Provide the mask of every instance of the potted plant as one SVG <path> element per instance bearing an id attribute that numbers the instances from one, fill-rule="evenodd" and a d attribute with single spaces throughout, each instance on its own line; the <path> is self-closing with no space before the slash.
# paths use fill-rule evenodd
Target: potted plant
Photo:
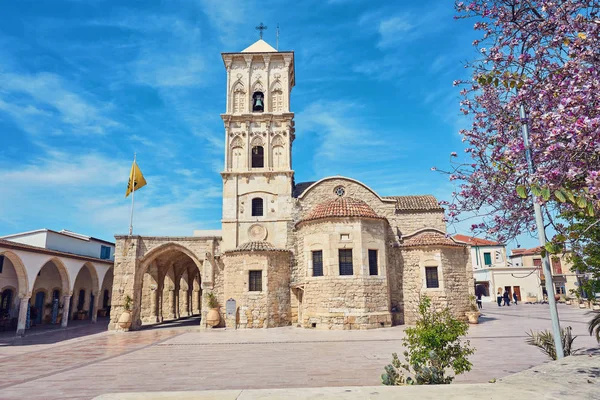
<path id="1" fill-rule="evenodd" d="M 566 305 L 571 305 L 572 303 L 571 297 L 567 295 L 565 297 L 565 301 Z"/>
<path id="2" fill-rule="evenodd" d="M 127 330 L 130 328 L 132 321 L 131 312 L 131 308 L 132 298 L 128 295 L 126 295 L 124 300 L 124 304 L 123 306 L 124 310 L 120 317 L 119 316 L 118 323 L 121 329 Z"/>
<path id="3" fill-rule="evenodd" d="M 475 302 L 475 296 L 471 295 L 469 296 L 470 310 L 465 313 L 467 317 L 469 323 L 474 324 L 478 324 L 478 319 L 480 315 L 480 313 L 477 306 Z"/>
<path id="4" fill-rule="evenodd" d="M 216 297 L 213 292 L 208 292 L 206 296 L 207 298 L 207 304 L 210 310 L 207 314 L 206 318 L 206 322 L 209 326 L 213 327 L 217 326 L 220 322 L 219 304 Z"/>

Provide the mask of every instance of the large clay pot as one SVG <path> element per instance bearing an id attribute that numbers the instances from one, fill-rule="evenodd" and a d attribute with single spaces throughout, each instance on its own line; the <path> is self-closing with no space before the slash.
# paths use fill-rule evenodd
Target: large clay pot
<path id="1" fill-rule="evenodd" d="M 207 312 L 206 321 L 207 325 L 214 327 L 220 324 L 220 314 L 218 309 L 216 308 L 212 308 L 214 309 L 210 309 L 208 313 Z"/>
<path id="2" fill-rule="evenodd" d="M 118 321 L 119 326 L 123 329 L 129 329 L 131 325 L 132 322 L 131 313 L 130 311 L 124 311 L 119 318 Z"/>
<path id="3" fill-rule="evenodd" d="M 471 324 L 478 324 L 478 319 L 480 315 L 480 313 L 476 311 L 470 311 L 465 313 L 468 319 L 468 322 Z"/>

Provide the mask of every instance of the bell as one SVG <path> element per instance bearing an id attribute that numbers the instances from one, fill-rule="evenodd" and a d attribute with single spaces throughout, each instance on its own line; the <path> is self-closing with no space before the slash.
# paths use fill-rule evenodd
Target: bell
<path id="1" fill-rule="evenodd" d="M 262 107 L 260 108 L 264 107 L 262 97 L 257 97 L 255 106 L 258 107 Z"/>

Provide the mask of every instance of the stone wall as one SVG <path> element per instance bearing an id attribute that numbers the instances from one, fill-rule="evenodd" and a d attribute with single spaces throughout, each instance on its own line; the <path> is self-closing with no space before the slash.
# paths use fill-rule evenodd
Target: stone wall
<path id="1" fill-rule="evenodd" d="M 224 301 L 231 298 L 235 300 L 239 315 L 237 321 L 240 328 L 264 328 L 291 325 L 291 318 L 289 281 L 290 273 L 290 253 L 286 251 L 266 251 L 264 252 L 233 252 L 225 253 L 224 260 Z M 262 291 L 249 291 L 249 273 L 253 270 L 262 270 Z"/>
<path id="2" fill-rule="evenodd" d="M 465 313 L 469 308 L 469 297 L 474 291 L 469 253 L 467 247 L 431 247 L 403 249 L 402 254 L 404 265 L 403 283 L 404 305 L 404 315 L 406 324 L 414 324 L 418 316 L 418 307 L 421 297 L 425 295 L 431 299 L 433 308 L 440 310 L 448 307 L 453 315 L 460 319 L 465 319 Z M 425 267 L 438 267 L 438 274 L 439 288 L 426 288 Z"/>

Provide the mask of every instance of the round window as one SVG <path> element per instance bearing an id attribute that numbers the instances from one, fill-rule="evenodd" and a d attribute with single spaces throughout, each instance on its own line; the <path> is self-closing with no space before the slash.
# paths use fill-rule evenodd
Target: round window
<path id="1" fill-rule="evenodd" d="M 344 196 L 345 192 L 345 188 L 343 186 L 339 186 L 335 188 L 334 191 L 335 194 L 340 197 Z"/>

